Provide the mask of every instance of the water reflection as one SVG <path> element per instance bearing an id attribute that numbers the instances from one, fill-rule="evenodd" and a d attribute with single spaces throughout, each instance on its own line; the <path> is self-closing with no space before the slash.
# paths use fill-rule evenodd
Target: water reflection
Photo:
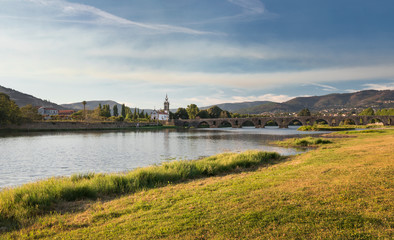
<path id="1" fill-rule="evenodd" d="M 0 135 L 0 188 L 6 186 L 17 185 L 43 178 L 54 176 L 65 176 L 81 172 L 118 172 L 160 163 L 169 159 L 195 159 L 223 152 L 238 152 L 250 149 L 256 149 L 266 151 L 276 151 L 283 155 L 290 155 L 302 152 L 302 150 L 284 148 L 268 145 L 270 141 L 280 140 L 290 136 L 303 134 L 292 128 L 288 129 L 269 128 L 261 129 L 249 128 L 237 129 L 201 129 L 187 130 L 177 129 L 155 130 L 121 131 L 115 132 L 111 131 L 58 133 L 21 133 L 4 134 Z"/>

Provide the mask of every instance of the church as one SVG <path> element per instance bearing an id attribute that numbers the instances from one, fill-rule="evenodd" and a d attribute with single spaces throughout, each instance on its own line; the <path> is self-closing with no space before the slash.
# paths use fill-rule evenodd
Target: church
<path id="1" fill-rule="evenodd" d="M 151 114 L 151 120 L 167 121 L 171 118 L 169 118 L 170 113 L 168 97 L 166 93 L 166 96 L 164 104 L 164 110 L 158 110 L 160 111 L 153 110 Z"/>

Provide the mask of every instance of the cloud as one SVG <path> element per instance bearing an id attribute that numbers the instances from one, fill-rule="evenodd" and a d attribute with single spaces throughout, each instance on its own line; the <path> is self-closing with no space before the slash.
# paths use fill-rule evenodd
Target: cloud
<path id="1" fill-rule="evenodd" d="M 228 2 L 232 3 L 239 6 L 243 8 L 244 12 L 245 15 L 249 15 L 262 14 L 265 12 L 265 8 L 262 2 L 258 0 L 228 0 Z"/>
<path id="2" fill-rule="evenodd" d="M 4 18 L 6 17 L 16 19 L 55 22 L 93 24 L 103 26 L 130 27 L 147 30 L 158 33 L 180 33 L 196 35 L 219 34 L 217 33 L 201 31 L 189 28 L 164 24 L 151 24 L 132 21 L 112 14 L 92 6 L 77 3 L 73 3 L 63 0 L 19 0 L 15 1 L 5 0 L 5 3 L 12 3 L 10 4 L 11 10 L 17 4 L 19 13 L 23 10 L 26 16 L 16 15 L 12 15 L 14 12 L 6 7 L 0 10 L 0 15 Z"/>
<path id="3" fill-rule="evenodd" d="M 366 66 L 342 68 L 331 68 L 312 70 L 265 73 L 242 74 L 228 73 L 215 73 L 193 72 L 173 72 L 148 70 L 118 73 L 103 72 L 102 70 L 98 70 L 94 73 L 94 77 L 102 77 L 127 81 L 137 80 L 160 83 L 190 85 L 199 85 L 203 84 L 210 85 L 221 85 L 229 87 L 236 87 L 246 89 L 265 89 L 278 86 L 297 84 L 310 84 L 332 82 L 349 81 L 394 78 L 394 65 L 378 65 L 376 66 Z"/>
<path id="4" fill-rule="evenodd" d="M 321 84 L 315 83 L 310 84 L 316 86 L 323 88 L 322 90 L 327 91 L 338 91 L 338 88 L 332 86 Z"/>
<path id="5" fill-rule="evenodd" d="M 364 84 L 365 90 L 367 89 L 382 90 L 394 90 L 394 82 L 390 83 L 382 84 Z"/>
<path id="6" fill-rule="evenodd" d="M 265 95 L 255 96 L 226 96 L 223 94 L 218 94 L 220 95 L 215 94 L 214 96 L 201 96 L 190 98 L 188 98 L 184 99 L 184 102 L 189 102 L 194 103 L 200 106 L 206 106 L 225 103 L 234 103 L 247 102 L 262 101 L 283 102 L 287 101 L 293 98 L 287 95 L 263 94 Z"/>
<path id="7" fill-rule="evenodd" d="M 294 98 L 287 95 L 282 95 L 284 94 L 279 95 L 271 94 L 263 94 L 265 95 L 257 96 L 236 96 L 232 98 L 235 102 L 242 102 L 261 101 L 265 101 L 280 102 L 284 102 Z"/>
<path id="8" fill-rule="evenodd" d="M 267 10 L 264 5 L 260 0 L 228 0 L 226 1 L 230 3 L 239 6 L 241 10 L 240 13 L 234 15 L 228 16 L 224 16 L 192 23 L 195 24 L 203 24 L 215 22 L 219 22 L 240 21 L 251 21 L 263 18 L 273 18 L 277 17 L 277 14 L 272 13 Z"/>

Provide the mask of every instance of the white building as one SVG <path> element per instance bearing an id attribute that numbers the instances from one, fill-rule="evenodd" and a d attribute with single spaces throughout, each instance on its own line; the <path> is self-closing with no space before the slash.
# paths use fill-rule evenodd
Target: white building
<path id="1" fill-rule="evenodd" d="M 151 120 L 168 121 L 170 119 L 169 116 L 170 111 L 169 108 L 169 103 L 167 94 L 165 99 L 164 106 L 164 110 L 158 110 L 160 111 L 154 110 L 151 114 Z"/>
<path id="2" fill-rule="evenodd" d="M 45 115 L 49 116 L 58 115 L 58 110 L 53 108 L 49 108 L 41 107 L 38 109 L 38 113 L 44 116 L 47 116 Z"/>

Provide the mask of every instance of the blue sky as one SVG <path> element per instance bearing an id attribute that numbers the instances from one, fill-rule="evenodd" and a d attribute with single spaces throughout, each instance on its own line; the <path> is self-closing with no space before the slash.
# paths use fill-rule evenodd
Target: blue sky
<path id="1" fill-rule="evenodd" d="M 228 102 L 267 100 L 282 102 L 294 97 L 357 91 L 367 89 L 394 89 L 394 0 L 371 1 L 361 0 L 209 0 L 68 0 L 0 0 L 0 85 L 8 87 L 59 103 L 67 103 L 88 100 L 114 100 L 132 107 L 151 108 L 160 108 L 167 92 L 173 109 L 192 103 L 202 106 Z"/>

